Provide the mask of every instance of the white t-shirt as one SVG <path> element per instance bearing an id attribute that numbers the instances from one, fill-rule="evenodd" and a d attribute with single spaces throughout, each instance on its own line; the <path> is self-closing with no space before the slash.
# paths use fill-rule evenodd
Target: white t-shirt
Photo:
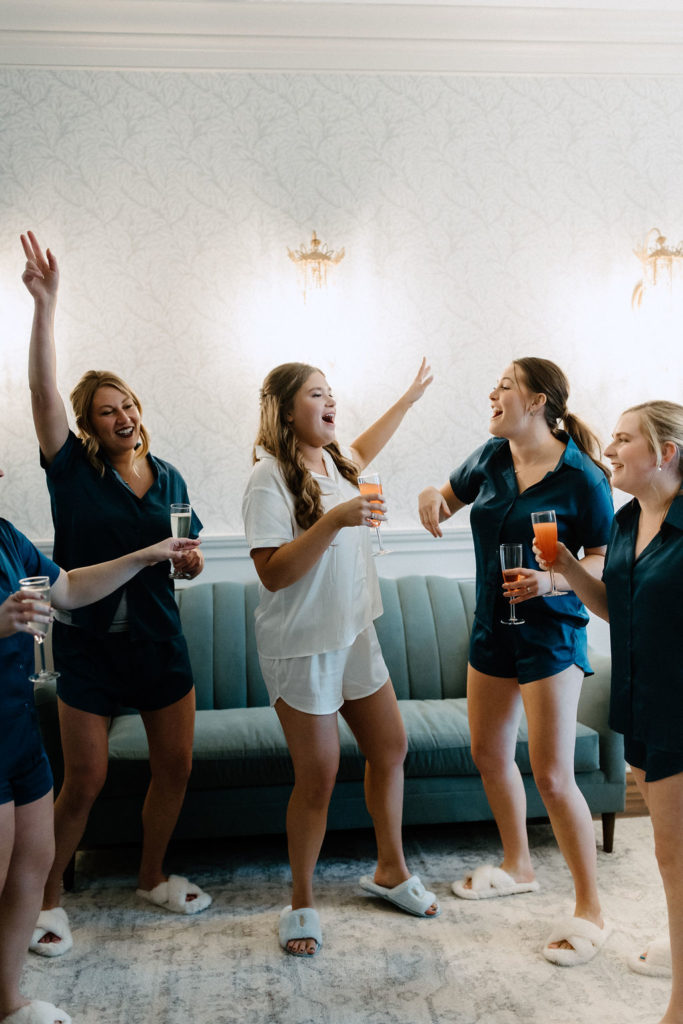
<path id="1" fill-rule="evenodd" d="M 258 651 L 262 656 L 276 658 L 299 657 L 346 648 L 382 613 L 379 585 L 371 551 L 371 529 L 365 526 L 341 528 L 335 539 L 314 566 L 298 581 L 273 593 L 260 584 L 260 602 L 255 613 L 255 630 Z M 304 532 L 296 522 L 294 499 L 281 473 L 277 460 L 263 449 L 257 448 L 259 460 L 254 466 L 243 497 L 242 512 L 249 549 L 281 547 Z M 358 490 L 340 474 L 331 456 L 325 451 L 323 456 L 328 476 L 313 475 L 320 487 L 324 512 L 358 495 Z M 351 452 L 344 450 L 345 457 L 351 457 Z"/>

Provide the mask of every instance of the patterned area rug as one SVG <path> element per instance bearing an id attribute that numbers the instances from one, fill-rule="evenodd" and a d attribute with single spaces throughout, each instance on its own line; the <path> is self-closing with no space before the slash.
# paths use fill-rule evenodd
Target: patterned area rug
<path id="1" fill-rule="evenodd" d="M 176 844 L 169 855 L 169 870 L 188 875 L 213 894 L 213 905 L 197 917 L 181 917 L 155 909 L 135 897 L 136 849 L 90 851 L 79 855 L 77 891 L 65 898 L 75 940 L 72 952 L 52 961 L 30 954 L 23 989 L 34 998 L 49 999 L 70 1012 L 75 1024 L 406 1024 L 654 1024 L 665 1011 L 670 982 L 632 973 L 625 959 L 666 928 L 665 904 L 655 860 L 649 818 L 618 819 L 613 854 L 602 853 L 600 827 L 596 824 L 600 883 L 605 915 L 615 930 L 602 951 L 589 965 L 570 969 L 550 965 L 539 953 L 555 916 L 573 911 L 571 879 L 547 824 L 530 825 L 530 839 L 541 892 L 478 902 L 461 901 L 450 893 L 450 882 L 478 864 L 499 858 L 498 834 L 489 824 L 406 829 L 405 843 L 409 866 L 436 892 L 443 914 L 432 922 L 411 917 L 360 891 L 357 877 L 373 870 L 373 836 L 366 832 L 330 833 L 325 843 L 318 872 L 317 897 L 325 944 L 314 961 L 285 956 L 277 942 L 278 911 L 288 902 L 288 870 L 284 837 L 261 837 L 222 843 Z"/>

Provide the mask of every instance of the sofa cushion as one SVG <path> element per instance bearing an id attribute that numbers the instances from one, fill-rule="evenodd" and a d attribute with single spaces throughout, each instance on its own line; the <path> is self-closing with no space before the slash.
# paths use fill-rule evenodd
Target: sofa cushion
<path id="1" fill-rule="evenodd" d="M 194 790 L 293 784 L 293 771 L 284 736 L 275 711 L 269 707 L 197 711 L 190 788 Z M 409 778 L 476 776 L 477 771 L 471 756 L 466 701 L 463 697 L 446 700 L 407 700 L 398 702 L 408 737 L 408 751 L 404 774 Z M 140 715 L 122 715 L 113 721 L 109 736 L 112 769 L 107 791 L 144 791 L 148 782 L 148 772 L 140 772 L 140 763 L 148 759 L 147 740 Z M 362 780 L 364 772 L 364 763 L 349 727 L 339 716 L 340 747 L 339 781 Z M 578 724 L 575 763 L 576 772 L 599 770 L 598 733 Z M 520 726 L 516 755 L 522 773 L 530 773 L 527 726 L 524 717 Z"/>

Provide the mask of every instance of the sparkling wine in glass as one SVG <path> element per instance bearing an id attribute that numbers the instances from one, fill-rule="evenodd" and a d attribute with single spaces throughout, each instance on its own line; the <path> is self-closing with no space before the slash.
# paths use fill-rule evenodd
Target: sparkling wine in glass
<path id="1" fill-rule="evenodd" d="M 380 475 L 377 473 L 369 473 L 358 478 L 358 486 L 361 494 L 382 494 L 382 487 Z M 372 518 L 368 520 L 370 525 L 375 528 L 379 547 L 378 551 L 374 552 L 374 556 L 384 555 L 392 552 L 383 546 L 380 531 L 381 520 Z"/>
<path id="2" fill-rule="evenodd" d="M 531 517 L 535 540 L 537 546 L 541 552 L 543 559 L 547 564 L 549 569 L 551 585 L 551 590 L 546 596 L 563 596 L 568 592 L 557 590 L 552 566 L 556 558 L 557 538 L 557 523 L 555 509 L 540 512 L 532 513 Z"/>
<path id="3" fill-rule="evenodd" d="M 171 533 L 174 538 L 188 538 L 190 535 L 192 516 L 192 508 L 190 504 L 186 503 L 174 503 L 170 505 L 170 513 Z M 171 570 L 169 574 L 169 578 L 176 579 L 186 579 L 190 578 L 187 573 L 176 570 L 171 560 Z"/>
<path id="4" fill-rule="evenodd" d="M 523 548 L 521 543 L 505 543 L 500 545 L 500 558 L 503 577 L 505 582 L 516 582 L 524 577 L 518 571 L 522 564 Z M 515 625 L 524 624 L 524 620 L 517 617 L 515 605 L 511 601 L 509 617 L 500 621 L 504 624 Z"/>
<path id="5" fill-rule="evenodd" d="M 40 672 L 32 674 L 29 678 L 34 684 L 58 677 L 59 673 L 47 669 L 45 654 L 44 643 L 50 623 L 35 621 L 29 621 L 29 626 L 39 647 L 41 666 Z M 39 576 L 19 579 L 20 591 L 30 596 L 35 601 L 50 604 L 50 581 L 48 576 Z"/>

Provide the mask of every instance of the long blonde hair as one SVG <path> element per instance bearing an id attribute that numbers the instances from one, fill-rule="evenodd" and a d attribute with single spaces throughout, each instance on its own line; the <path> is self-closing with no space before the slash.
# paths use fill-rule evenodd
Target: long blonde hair
<path id="1" fill-rule="evenodd" d="M 106 386 L 113 387 L 132 400 L 142 417 L 142 406 L 137 396 L 119 376 L 110 371 L 101 371 L 89 370 L 82 377 L 72 391 L 70 397 L 80 438 L 84 445 L 87 458 L 102 477 L 106 468 L 99 453 L 101 445 L 91 419 L 94 397 L 99 388 Z M 140 426 L 141 442 L 135 453 L 135 458 L 144 458 L 149 450 L 149 435 L 141 421 Z"/>
<path id="2" fill-rule="evenodd" d="M 288 419 L 293 407 L 296 394 L 314 372 L 322 372 L 315 367 L 304 363 L 292 362 L 276 366 L 265 378 L 260 393 L 260 420 L 253 453 L 253 462 L 259 461 L 255 446 L 260 446 L 277 459 L 287 485 L 295 500 L 295 515 L 298 525 L 303 529 L 308 529 L 324 514 L 319 486 L 304 463 L 298 447 L 296 435 Z M 343 477 L 354 485 L 357 481 L 358 470 L 352 461 L 343 456 L 337 442 L 325 446 Z"/>
<path id="3" fill-rule="evenodd" d="M 601 461 L 602 449 L 598 438 L 588 425 L 568 410 L 569 384 L 566 376 L 559 366 L 549 360 L 536 357 L 526 357 L 513 360 L 513 365 L 520 370 L 525 384 L 533 393 L 543 393 L 547 399 L 543 408 L 545 420 L 552 434 L 556 437 L 559 429 L 558 422 L 562 421 L 564 428 L 580 450 L 586 454 L 602 471 L 608 480 L 612 477 L 609 468 Z"/>
<path id="4" fill-rule="evenodd" d="M 656 456 L 658 469 L 661 465 L 664 443 L 671 442 L 676 446 L 678 453 L 677 471 L 683 482 L 683 406 L 673 402 L 662 400 L 653 400 L 633 406 L 624 413 L 636 413 L 639 418 L 641 431 L 647 440 L 651 449 Z"/>

